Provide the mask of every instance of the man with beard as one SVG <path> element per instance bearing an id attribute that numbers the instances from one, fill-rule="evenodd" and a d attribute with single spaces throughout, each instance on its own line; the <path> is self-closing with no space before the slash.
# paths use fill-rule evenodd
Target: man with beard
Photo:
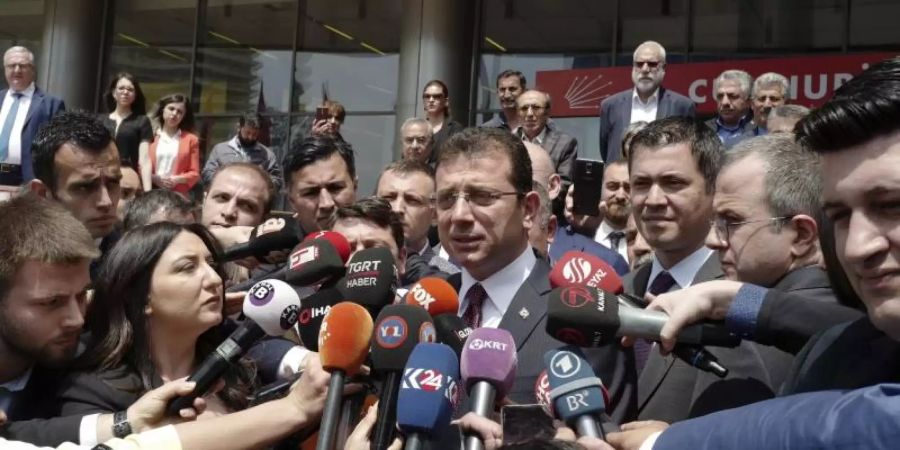
<path id="1" fill-rule="evenodd" d="M 578 151 L 578 144 L 575 138 L 557 129 L 555 125 L 549 122 L 550 114 L 550 97 L 547 93 L 535 90 L 528 90 L 520 95 L 516 101 L 518 112 L 519 126 L 513 130 L 513 134 L 525 142 L 539 145 L 548 153 L 553 161 L 555 173 L 559 174 L 566 186 L 571 183 L 574 164 Z"/>
<path id="2" fill-rule="evenodd" d="M 508 69 L 499 74 L 496 81 L 498 98 L 500 106 L 502 110 L 491 119 L 479 125 L 483 127 L 498 128 L 509 130 L 513 130 L 517 128 L 519 124 L 516 102 L 517 98 L 526 90 L 526 78 L 522 72 Z"/>
<path id="3" fill-rule="evenodd" d="M 658 42 L 646 41 L 636 48 L 633 57 L 632 79 L 635 87 L 608 97 L 600 105 L 600 155 L 608 163 L 622 158 L 621 145 L 626 128 L 632 123 L 643 121 L 649 123 L 655 120 L 673 116 L 695 117 L 695 105 L 691 100 L 684 96 L 666 89 L 661 85 L 665 76 L 666 51 Z"/>
<path id="4" fill-rule="evenodd" d="M 790 93 L 789 82 L 787 78 L 780 74 L 772 72 L 768 72 L 757 77 L 753 84 L 752 95 L 752 102 L 751 106 L 753 113 L 753 136 L 768 134 L 767 119 L 770 113 L 774 108 L 784 105 L 787 97 Z"/>
<path id="5" fill-rule="evenodd" d="M 753 79 L 747 72 L 740 70 L 726 70 L 713 81 L 713 91 L 717 106 L 717 116 L 706 121 L 706 125 L 716 132 L 721 142 L 729 149 L 742 140 L 754 136 L 750 98 Z"/>
<path id="6" fill-rule="evenodd" d="M 627 161 L 623 160 L 618 160 L 605 165 L 601 190 L 601 201 L 605 202 L 606 207 L 603 219 L 598 228 L 594 238 L 598 242 L 620 254 L 628 262 L 628 251 L 626 239 L 626 230 L 631 209 L 630 196 L 630 185 Z"/>
<path id="7" fill-rule="evenodd" d="M 260 115 L 255 112 L 247 112 L 239 119 L 237 135 L 229 141 L 223 142 L 214 146 L 202 171 L 202 177 L 205 186 L 209 187 L 219 167 L 234 162 L 251 162 L 260 166 L 270 175 L 277 189 L 281 188 L 283 184 L 282 169 L 274 152 L 257 140 L 262 122 Z"/>

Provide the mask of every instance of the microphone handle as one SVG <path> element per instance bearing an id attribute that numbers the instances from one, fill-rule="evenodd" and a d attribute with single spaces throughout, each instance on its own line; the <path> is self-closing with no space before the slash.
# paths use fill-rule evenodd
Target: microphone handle
<path id="1" fill-rule="evenodd" d="M 406 436 L 406 440 L 404 450 L 421 450 L 424 446 L 424 441 L 422 435 L 419 433 L 411 433 Z"/>
<path id="2" fill-rule="evenodd" d="M 192 408 L 195 399 L 206 394 L 221 374 L 225 372 L 230 365 L 229 361 L 217 353 L 214 353 L 204 360 L 200 368 L 186 380 L 196 382 L 194 389 L 190 394 L 172 399 L 167 406 L 166 411 L 168 415 L 177 417 L 181 409 L 188 408 Z"/>
<path id="3" fill-rule="evenodd" d="M 388 371 L 385 376 L 379 398 L 377 419 L 372 432 L 371 450 L 386 450 L 394 440 L 395 434 L 395 426 L 397 410 L 397 400 L 399 392 L 400 379 L 400 372 L 394 371 Z"/>
<path id="4" fill-rule="evenodd" d="M 340 416 L 335 437 L 335 448 L 340 449 L 344 448 L 347 440 L 355 428 L 359 421 L 361 409 L 367 395 L 365 391 L 344 396 L 341 407 Z"/>
<path id="5" fill-rule="evenodd" d="M 485 381 L 478 381 L 471 387 L 470 396 L 472 400 L 472 412 L 481 417 L 489 418 L 495 401 L 496 391 L 493 385 Z M 484 444 L 478 433 L 467 433 L 464 438 L 464 450 L 484 450 Z"/>
<path id="6" fill-rule="evenodd" d="M 344 371 L 336 368 L 331 374 L 327 395 L 320 426 L 316 450 L 332 450 L 335 442 L 335 434 L 340 416 L 343 387 L 345 375 Z"/>
<path id="7" fill-rule="evenodd" d="M 575 418 L 575 423 L 578 436 L 584 436 L 601 439 L 605 439 L 604 434 L 598 425 L 597 422 L 591 414 L 584 414 Z"/>

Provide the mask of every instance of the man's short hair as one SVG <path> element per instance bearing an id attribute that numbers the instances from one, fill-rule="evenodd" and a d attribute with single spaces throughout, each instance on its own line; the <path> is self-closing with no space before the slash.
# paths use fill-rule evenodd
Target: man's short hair
<path id="1" fill-rule="evenodd" d="M 66 111 L 57 115 L 39 129 L 32 143 L 32 154 L 35 177 L 52 191 L 56 189 L 56 179 L 55 156 L 62 146 L 67 143 L 81 150 L 97 155 L 107 148 L 112 140 L 112 136 L 108 130 L 95 116 L 84 111 Z"/>
<path id="2" fill-rule="evenodd" d="M 348 206 L 339 207 L 336 212 L 336 220 L 339 221 L 345 219 L 359 219 L 368 221 L 378 226 L 389 230 L 399 249 L 403 249 L 405 244 L 402 223 L 398 214 L 393 211 L 390 204 L 385 200 L 375 197 L 368 197 Z"/>
<path id="3" fill-rule="evenodd" d="M 471 159 L 493 153 L 504 154 L 511 164 L 511 169 L 508 179 L 516 191 L 523 195 L 531 191 L 533 170 L 529 156 L 523 142 L 508 131 L 494 128 L 484 128 L 472 127 L 463 130 L 453 135 L 444 143 L 436 164 L 436 172 L 440 166 L 461 157 Z"/>
<path id="4" fill-rule="evenodd" d="M 810 109 L 801 105 L 791 104 L 786 104 L 772 108 L 768 116 L 769 121 L 773 118 L 782 118 L 793 119 L 798 121 L 809 115 Z"/>
<path id="5" fill-rule="evenodd" d="M 242 170 L 253 173 L 263 180 L 266 186 L 267 197 L 263 207 L 263 214 L 266 215 L 270 212 L 277 192 L 277 188 L 271 175 L 255 163 L 244 161 L 233 162 L 222 165 L 217 168 L 210 180 L 207 190 L 210 189 L 215 182 L 216 177 L 220 174 L 228 170 Z"/>
<path id="6" fill-rule="evenodd" d="M 665 64 L 666 58 L 666 51 L 664 47 L 659 43 L 655 41 L 645 41 L 637 46 L 633 54 L 633 60 L 637 60 L 637 54 L 640 49 L 646 47 L 651 47 L 655 49 L 660 55 L 661 62 Z"/>
<path id="7" fill-rule="evenodd" d="M 758 90 L 767 88 L 771 86 L 778 86 L 785 98 L 787 98 L 790 94 L 790 85 L 788 79 L 783 75 L 773 72 L 769 72 L 759 75 L 754 81 L 752 87 L 752 95 L 755 96 Z"/>
<path id="8" fill-rule="evenodd" d="M 32 194 L 25 194 L 0 204 L 0 283 L 0 302 L 12 287 L 12 281 L 19 268 L 29 259 L 51 264 L 73 264 L 99 257 L 99 253 L 92 237 L 84 225 L 64 208 L 55 202 L 45 200 Z"/>
<path id="9" fill-rule="evenodd" d="M 4 63 L 8 56 L 13 53 L 23 53 L 27 54 L 31 64 L 34 66 L 34 53 L 26 47 L 22 46 L 14 46 L 9 48 L 4 52 L 3 59 Z"/>
<path id="10" fill-rule="evenodd" d="M 623 134 L 621 147 L 622 159 L 626 160 L 630 159 L 631 149 L 633 139 L 636 134 L 647 126 L 649 122 L 643 121 L 638 121 L 632 123 L 627 126 Z"/>
<path id="11" fill-rule="evenodd" d="M 173 212 L 186 215 L 193 215 L 193 205 L 189 200 L 176 192 L 165 189 L 155 189 L 136 198 L 128 205 L 123 222 L 124 231 L 128 231 L 148 224 L 155 213 L 162 211 L 166 211 L 167 216 Z"/>
<path id="12" fill-rule="evenodd" d="M 292 142 L 291 148 L 284 160 L 283 165 L 285 177 L 285 186 L 291 186 L 294 173 L 316 162 L 330 158 L 333 154 L 337 154 L 344 160 L 351 179 L 356 180 L 355 161 L 354 153 L 350 145 L 343 141 L 330 136 L 312 136 L 300 141 Z"/>
<path id="13" fill-rule="evenodd" d="M 750 98 L 751 94 L 751 86 L 753 82 L 753 78 L 746 72 L 742 70 L 726 70 L 719 75 L 713 82 L 713 90 L 714 96 L 718 89 L 719 85 L 724 81 L 738 81 L 741 91 L 745 97 Z"/>
<path id="14" fill-rule="evenodd" d="M 262 123 L 263 123 L 261 115 L 255 111 L 246 111 L 239 119 L 239 126 L 242 127 L 246 126 L 252 128 L 260 128 Z"/>
<path id="15" fill-rule="evenodd" d="M 434 170 L 426 163 L 417 160 L 407 159 L 400 159 L 402 160 L 395 161 L 386 166 L 379 177 L 379 181 L 383 174 L 389 171 L 402 175 L 407 175 L 416 173 L 420 173 L 428 177 L 434 183 Z"/>
<path id="16" fill-rule="evenodd" d="M 789 134 L 774 134 L 756 137 L 742 141 L 726 153 L 722 169 L 741 162 L 746 158 L 755 155 L 764 161 L 766 173 L 764 178 L 765 198 L 770 214 L 774 217 L 789 217 L 799 214 L 809 215 L 822 227 L 824 217 L 821 206 L 823 187 L 820 156 L 804 148 Z"/>
<path id="17" fill-rule="evenodd" d="M 632 140 L 631 151 L 628 168 L 629 173 L 633 173 L 633 161 L 638 149 L 645 148 L 644 151 L 654 151 L 662 147 L 680 144 L 687 144 L 698 169 L 704 178 L 706 192 L 710 194 L 714 193 L 716 177 L 721 167 L 725 153 L 724 148 L 716 133 L 703 123 L 692 118 L 680 117 L 669 117 L 651 123 L 645 128 L 637 133 Z"/>
<path id="18" fill-rule="evenodd" d="M 549 225 L 551 217 L 553 213 L 552 208 L 552 202 L 549 196 L 549 193 L 546 187 L 542 184 L 536 181 L 532 182 L 532 190 L 538 193 L 540 203 L 537 216 L 536 217 L 537 224 L 541 230 L 546 230 Z"/>
<path id="19" fill-rule="evenodd" d="M 425 126 L 424 127 L 429 137 L 433 136 L 433 129 L 429 122 L 422 118 L 413 117 L 405 120 L 400 128 L 401 132 L 410 126 L 417 125 Z"/>
<path id="20" fill-rule="evenodd" d="M 503 79 L 511 77 L 517 77 L 519 81 L 521 87 L 523 91 L 526 89 L 527 81 L 525 75 L 521 71 L 509 69 L 506 69 L 497 76 L 495 85 L 499 87 L 499 82 Z"/>

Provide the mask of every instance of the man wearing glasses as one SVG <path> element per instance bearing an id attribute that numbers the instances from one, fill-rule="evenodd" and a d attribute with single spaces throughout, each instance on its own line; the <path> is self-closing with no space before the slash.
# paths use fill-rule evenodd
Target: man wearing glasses
<path id="1" fill-rule="evenodd" d="M 666 51 L 658 42 L 646 41 L 636 48 L 633 57 L 632 80 L 635 88 L 620 92 L 605 99 L 600 106 L 600 155 L 606 163 L 621 159 L 621 143 L 626 128 L 632 123 L 643 121 L 648 122 L 673 116 L 695 117 L 695 104 L 689 98 L 666 89 L 661 85 L 665 76 Z"/>
<path id="2" fill-rule="evenodd" d="M 574 164 L 578 151 L 578 144 L 575 138 L 557 129 L 555 125 L 548 122 L 550 115 L 550 98 L 548 94 L 535 90 L 527 90 L 516 99 L 519 125 L 512 133 L 525 142 L 529 142 L 540 146 L 546 150 L 553 161 L 555 172 L 561 176 L 565 186 L 571 185 Z"/>
<path id="3" fill-rule="evenodd" d="M 64 102 L 60 99 L 47 95 L 35 86 L 34 82 L 36 74 L 33 53 L 25 47 L 13 46 L 5 52 L 3 59 L 5 78 L 10 88 L 0 91 L 0 151 L 0 201 L 4 191 L 35 178 L 31 154 L 31 143 L 40 126 L 65 109 Z"/>

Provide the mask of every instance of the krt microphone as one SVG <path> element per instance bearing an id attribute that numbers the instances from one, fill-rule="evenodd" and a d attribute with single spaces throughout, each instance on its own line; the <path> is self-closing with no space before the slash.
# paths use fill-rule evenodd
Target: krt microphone
<path id="1" fill-rule="evenodd" d="M 458 402 L 458 381 L 460 377 L 459 363 L 455 354 L 450 348 L 442 344 L 420 343 L 415 347 L 406 364 L 397 402 L 397 421 L 399 427 L 406 437 L 405 450 L 421 450 L 424 440 L 438 436 L 443 429 L 447 427 Z"/>
<path id="2" fill-rule="evenodd" d="M 546 332 L 560 341 L 584 347 L 600 346 L 613 342 L 615 337 L 626 336 L 655 340 L 659 340 L 659 333 L 668 319 L 665 313 L 641 309 L 619 308 L 619 297 L 588 286 L 574 285 L 555 289 L 549 295 L 548 316 L 546 326 Z M 734 347 L 740 344 L 740 339 L 729 332 L 724 326 L 706 323 L 685 327 L 679 334 L 677 341 L 692 344 Z"/>
<path id="3" fill-rule="evenodd" d="M 575 285 L 584 285 L 600 289 L 609 292 L 618 294 L 623 291 L 622 280 L 610 265 L 598 257 L 584 252 L 571 250 L 565 253 L 562 257 L 554 266 L 550 274 L 550 283 L 553 288 Z"/>
<path id="4" fill-rule="evenodd" d="M 318 338 L 321 325 L 325 317 L 333 305 L 337 304 L 344 300 L 343 295 L 336 288 L 322 288 L 303 300 L 303 304 L 300 311 L 298 321 L 298 329 L 300 338 L 304 346 L 311 351 L 318 351 Z"/>
<path id="5" fill-rule="evenodd" d="M 563 347 L 559 349 L 548 351 L 544 357 L 550 388 L 549 397 L 554 410 L 560 420 L 564 421 L 567 425 L 575 427 L 578 435 L 603 439 L 604 435 L 597 422 L 597 418 L 605 412 L 606 407 L 600 379 L 595 376 L 591 367 L 577 347 Z"/>
<path id="6" fill-rule="evenodd" d="M 189 395 L 172 399 L 167 408 L 167 413 L 176 416 L 181 409 L 192 407 L 195 398 L 205 395 L 231 364 L 247 351 L 253 344 L 265 335 L 280 336 L 295 324 L 299 314 L 301 303 L 296 291 L 290 286 L 280 280 L 263 280 L 254 285 L 248 292 L 243 302 L 243 312 L 246 318 L 237 329 L 208 356 L 200 366 L 187 380 L 197 383 L 194 389 Z"/>
<path id="7" fill-rule="evenodd" d="M 367 308 L 373 317 L 377 316 L 381 308 L 389 304 L 393 303 L 397 281 L 397 273 L 393 256 L 387 248 L 375 247 L 361 250 L 352 255 L 347 264 L 346 275 L 335 285 L 343 294 L 345 299 L 359 304 Z"/>
<path id="8" fill-rule="evenodd" d="M 459 306 L 458 295 L 456 291 L 446 280 L 436 277 L 425 277 L 412 285 L 405 297 L 405 302 L 409 304 L 421 306 L 433 317 L 441 314 L 448 313 L 457 314 Z"/>
<path id="9" fill-rule="evenodd" d="M 417 343 L 423 342 L 434 343 L 436 338 L 435 329 L 430 316 L 421 307 L 405 304 L 385 306 L 378 315 L 371 347 L 372 368 L 376 374 L 383 377 L 382 389 L 379 398 L 378 416 L 372 432 L 372 450 L 386 450 L 394 439 L 397 396 L 403 369 Z"/>
<path id="10" fill-rule="evenodd" d="M 432 318 L 436 329 L 438 342 L 450 346 L 460 358 L 467 338 L 472 333 L 472 329 L 466 325 L 464 321 L 454 313 L 444 313 Z"/>
<path id="11" fill-rule="evenodd" d="M 319 355 L 323 368 L 331 373 L 331 377 L 320 427 L 316 450 L 331 450 L 334 444 L 337 425 L 340 418 L 342 393 L 345 377 L 354 375 L 358 372 L 368 352 L 373 329 L 373 321 L 366 309 L 359 305 L 349 302 L 344 302 L 334 305 L 323 320 L 318 341 Z"/>
<path id="12" fill-rule="evenodd" d="M 517 346 L 512 336 L 506 329 L 476 328 L 469 336 L 461 355 L 461 374 L 472 404 L 472 412 L 481 417 L 489 418 L 494 406 L 496 398 L 504 398 L 511 388 L 515 379 L 517 363 Z M 464 450 L 483 450 L 484 444 L 477 434 L 467 434 L 464 438 Z"/>
<path id="13" fill-rule="evenodd" d="M 298 286 L 309 286 L 321 284 L 327 281 L 339 278 L 344 275 L 346 269 L 339 250 L 333 245 L 329 239 L 311 239 L 302 242 L 294 248 L 290 254 L 286 267 L 282 268 L 284 280 L 290 284 Z M 338 237 L 343 238 L 339 234 L 333 233 Z"/>
<path id="14" fill-rule="evenodd" d="M 337 251 L 342 261 L 346 262 L 349 258 L 351 253 L 349 243 L 345 237 L 339 233 L 332 231 L 319 231 L 308 234 L 304 239 L 304 241 L 316 240 L 319 239 L 326 240 L 331 243 Z"/>
<path id="15" fill-rule="evenodd" d="M 263 225 L 259 225 L 252 230 L 250 238 L 247 242 L 237 244 L 225 250 L 223 256 L 223 261 L 232 261 L 245 258 L 252 256 L 261 259 L 271 252 L 290 249 L 297 245 L 300 241 L 299 235 L 300 231 L 299 227 L 295 220 L 279 218 L 281 228 L 276 231 L 259 234 Z"/>

